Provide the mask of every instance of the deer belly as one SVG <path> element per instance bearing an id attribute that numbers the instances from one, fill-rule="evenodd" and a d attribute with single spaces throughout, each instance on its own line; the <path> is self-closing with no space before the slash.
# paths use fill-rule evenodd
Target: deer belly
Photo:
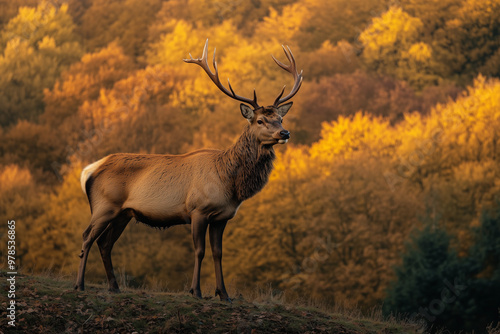
<path id="1" fill-rule="evenodd" d="M 124 204 L 122 209 L 130 211 L 131 215 L 141 222 L 154 227 L 167 227 L 182 224 L 190 224 L 190 218 L 185 209 L 185 205 L 182 196 L 174 192 L 167 192 L 158 193 L 154 192 L 147 194 L 143 192 L 137 193 L 132 193 Z"/>
<path id="2" fill-rule="evenodd" d="M 183 213 L 178 214 L 162 215 L 160 216 L 131 209 L 130 211 L 131 215 L 139 222 L 143 223 L 149 226 L 159 228 L 167 228 L 171 226 L 185 224 L 190 224 L 192 219 L 186 214 L 181 214 Z"/>

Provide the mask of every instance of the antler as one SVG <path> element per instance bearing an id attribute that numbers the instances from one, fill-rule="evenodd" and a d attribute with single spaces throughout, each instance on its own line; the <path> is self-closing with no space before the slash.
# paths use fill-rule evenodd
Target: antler
<path id="1" fill-rule="evenodd" d="M 219 78 L 217 64 L 215 58 L 215 54 L 216 50 L 214 48 L 213 64 L 215 71 L 215 73 L 212 72 L 208 64 L 207 58 L 208 44 L 208 39 L 207 39 L 204 47 L 203 54 L 201 58 L 195 59 L 189 53 L 190 59 L 184 59 L 185 62 L 189 63 L 193 63 L 198 65 L 204 69 L 207 74 L 210 78 L 221 91 L 230 97 L 236 100 L 252 105 L 256 109 L 260 107 L 257 102 L 256 94 L 254 89 L 254 95 L 253 100 L 248 98 L 243 97 L 236 94 L 232 88 L 228 78 L 229 90 L 222 85 Z"/>
<path id="2" fill-rule="evenodd" d="M 281 98 L 284 92 L 286 85 L 283 88 L 281 92 L 274 102 L 274 106 L 277 107 L 291 98 L 297 93 L 301 86 L 303 77 L 302 76 L 302 69 L 300 74 L 297 72 L 295 59 L 289 47 L 282 46 L 286 56 L 290 63 L 289 67 L 279 61 L 272 55 L 273 60 L 283 69 L 290 73 L 294 76 L 294 85 L 290 93 L 285 97 Z"/>

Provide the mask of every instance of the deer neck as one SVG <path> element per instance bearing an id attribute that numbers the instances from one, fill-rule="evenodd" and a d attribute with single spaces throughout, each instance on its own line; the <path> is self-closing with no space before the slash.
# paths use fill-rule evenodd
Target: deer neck
<path id="1" fill-rule="evenodd" d="M 271 172 L 273 168 L 273 162 L 275 158 L 275 153 L 272 146 L 264 146 L 260 144 L 256 137 L 252 135 L 249 127 L 247 127 L 236 143 L 228 149 L 224 151 L 220 160 L 219 169 L 232 190 L 234 197 L 241 202 L 251 197 L 261 190 L 268 181 Z"/>

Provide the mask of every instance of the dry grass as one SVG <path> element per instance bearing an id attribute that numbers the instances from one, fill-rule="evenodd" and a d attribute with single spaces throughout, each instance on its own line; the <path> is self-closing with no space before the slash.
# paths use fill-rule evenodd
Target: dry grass
<path id="1" fill-rule="evenodd" d="M 106 333 L 263 333 L 373 333 L 419 333 L 416 327 L 403 321 L 384 320 L 379 310 L 374 310 L 369 316 L 363 316 L 354 309 L 338 308 L 325 308 L 311 301 L 299 300 L 288 297 L 284 294 L 277 294 L 271 289 L 254 289 L 249 293 L 230 290 L 232 296 L 235 296 L 232 303 L 222 302 L 214 297 L 206 297 L 202 300 L 196 299 L 185 293 L 166 292 L 163 288 L 153 289 L 124 287 L 121 294 L 110 294 L 104 284 L 88 284 L 86 292 L 77 292 L 73 290 L 74 278 L 47 271 L 37 275 L 18 275 L 17 280 L 16 332 L 45 333 L 101 332 Z M 1 327 L 5 334 L 13 330 L 6 325 L 6 311 L 7 301 L 2 301 Z M 214 287 L 205 286 L 205 296 L 209 296 Z M 6 280 L 2 277 L 2 289 L 6 288 Z M 6 276 L 5 272 L 0 272 L 0 276 Z"/>

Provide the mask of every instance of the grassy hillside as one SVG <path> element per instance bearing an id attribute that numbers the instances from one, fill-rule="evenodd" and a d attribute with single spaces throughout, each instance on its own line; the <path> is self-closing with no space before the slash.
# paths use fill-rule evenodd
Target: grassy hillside
<path id="1" fill-rule="evenodd" d="M 0 331 L 5 333 L 18 332 L 41 333 L 221 333 L 362 333 L 416 333 L 415 327 L 405 324 L 390 323 L 342 314 L 325 312 L 314 308 L 285 304 L 270 298 L 265 301 L 249 301 L 242 297 L 236 298 L 232 303 L 220 302 L 217 297 L 198 300 L 185 293 L 170 293 L 131 289 L 127 289 L 119 294 L 108 293 L 104 285 L 89 285 L 86 292 L 75 292 L 72 288 L 74 282 L 63 279 L 45 276 L 17 276 L 16 288 L 16 328 L 8 327 L 6 318 L 7 294 L 6 273 L 2 272 L 0 276 L 2 289 Z"/>

